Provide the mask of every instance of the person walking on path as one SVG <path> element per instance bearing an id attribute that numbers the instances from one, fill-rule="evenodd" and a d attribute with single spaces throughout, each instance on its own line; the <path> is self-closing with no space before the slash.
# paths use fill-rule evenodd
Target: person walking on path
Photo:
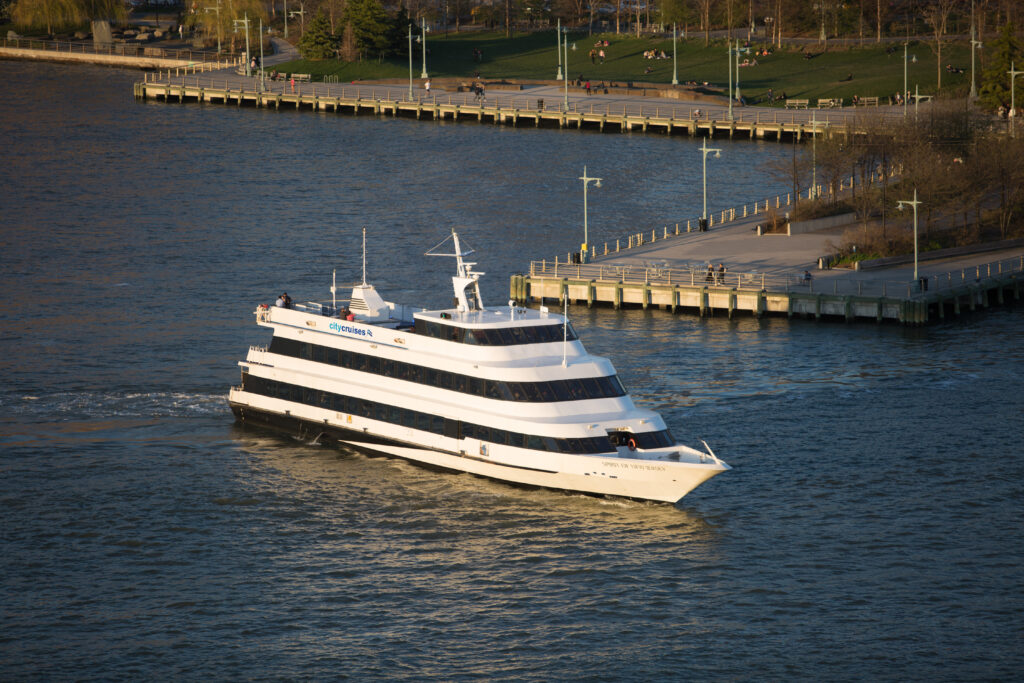
<path id="1" fill-rule="evenodd" d="M 591 84 L 589 80 L 587 80 L 585 84 L 585 88 L 587 96 L 591 95 Z"/>
<path id="2" fill-rule="evenodd" d="M 603 64 L 605 60 L 606 54 L 605 56 L 605 52 L 602 48 L 599 52 L 599 55 L 600 63 Z"/>
<path id="3" fill-rule="evenodd" d="M 291 93 L 295 95 L 295 83 L 294 74 L 290 77 L 290 81 Z"/>
<path id="4" fill-rule="evenodd" d="M 424 85 L 426 93 L 427 94 L 425 95 L 429 97 L 430 93 L 431 83 L 429 79 L 428 77 Z"/>

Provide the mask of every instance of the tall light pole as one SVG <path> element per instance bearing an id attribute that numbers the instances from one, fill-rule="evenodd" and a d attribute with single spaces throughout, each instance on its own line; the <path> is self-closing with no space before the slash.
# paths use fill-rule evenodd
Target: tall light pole
<path id="1" fill-rule="evenodd" d="M 264 55 L 263 52 L 263 34 L 262 17 L 259 18 L 259 33 L 260 59 L 259 63 L 260 85 L 260 90 L 261 92 L 265 90 L 265 72 L 263 66 Z"/>
<path id="2" fill-rule="evenodd" d="M 707 230 L 707 221 L 708 217 L 707 210 L 707 180 L 706 161 L 709 153 L 714 152 L 716 158 L 720 158 L 721 149 L 713 148 L 708 148 L 706 144 L 708 139 L 706 136 L 701 148 L 703 165 L 703 201 L 702 220 L 701 229 Z"/>
<path id="3" fill-rule="evenodd" d="M 971 20 L 971 38 L 970 42 L 971 48 L 971 81 L 970 98 L 974 100 L 977 96 L 975 73 L 975 50 L 979 49 L 983 46 L 981 41 L 976 40 L 976 29 L 974 19 L 974 4 L 972 1 Z"/>
<path id="4" fill-rule="evenodd" d="M 244 26 L 246 35 L 246 47 L 245 70 L 246 76 L 252 76 L 250 63 L 251 55 L 249 39 L 249 28 L 250 22 L 247 17 L 247 13 L 244 13 L 244 20 L 234 20 L 233 23 L 235 32 L 237 32 L 239 25 Z"/>
<path id="5" fill-rule="evenodd" d="M 284 30 L 283 37 L 287 40 L 288 34 L 288 19 L 287 0 L 284 0 L 284 12 L 283 10 L 284 18 Z"/>
<path id="6" fill-rule="evenodd" d="M 304 3 L 300 2 L 300 10 L 294 11 L 294 10 L 289 13 L 289 16 L 300 16 L 300 34 L 304 32 Z"/>
<path id="7" fill-rule="evenodd" d="M 677 27 L 675 23 L 673 25 L 673 70 L 672 85 L 678 85 L 677 58 Z"/>
<path id="8" fill-rule="evenodd" d="M 217 38 L 218 42 L 217 47 L 217 55 L 221 54 L 221 23 L 220 18 L 221 0 L 217 0 L 217 4 L 214 6 L 209 6 L 204 8 L 206 13 L 213 12 L 217 13 Z"/>
<path id="9" fill-rule="evenodd" d="M 727 93 L 728 103 L 728 120 L 733 120 L 733 108 L 732 91 L 733 87 L 732 82 L 732 67 L 733 61 L 732 52 L 733 52 L 731 39 L 727 41 L 728 64 L 729 70 L 729 84 Z"/>
<path id="10" fill-rule="evenodd" d="M 908 48 L 908 44 L 904 43 L 903 73 L 903 90 L 901 94 L 904 103 L 903 110 L 903 116 L 906 117 L 907 113 L 907 99 L 906 95 L 908 91 L 907 76 L 907 69 L 908 57 L 907 52 Z"/>
<path id="11" fill-rule="evenodd" d="M 596 188 L 601 187 L 601 178 L 589 177 L 585 165 L 584 170 L 584 175 L 579 178 L 583 183 L 584 213 L 584 241 L 581 247 L 582 259 L 583 263 L 587 262 L 587 254 L 589 249 L 588 228 L 587 187 L 593 181 Z"/>
<path id="12" fill-rule="evenodd" d="M 735 98 L 738 104 L 741 101 L 741 97 L 739 83 L 739 69 L 740 47 L 739 40 L 736 41 L 735 60 Z"/>
<path id="13" fill-rule="evenodd" d="M 412 31 L 413 25 L 410 21 L 409 26 L 408 41 L 409 74 L 408 100 L 411 102 L 413 98 L 413 64 L 412 47 L 413 35 Z"/>
<path id="14" fill-rule="evenodd" d="M 897 207 L 900 210 L 909 205 L 913 207 L 913 227 L 914 249 L 914 282 L 919 280 L 918 271 L 918 205 L 923 202 L 918 201 L 916 186 L 914 189 L 913 200 L 899 200 Z"/>
<path id="15" fill-rule="evenodd" d="M 428 79 L 428 74 L 426 64 L 426 54 L 427 50 L 426 45 L 426 40 L 425 36 L 427 29 L 425 25 L 425 17 L 421 17 L 422 39 L 422 69 L 420 77 L 422 79 Z"/>
<path id="16" fill-rule="evenodd" d="M 1011 77 L 1011 109 L 1009 114 L 1010 124 L 1010 131 L 1011 137 L 1015 137 L 1014 119 L 1016 118 L 1015 97 L 1015 78 L 1019 75 L 1024 74 L 1024 71 L 1015 70 L 1013 61 L 1011 64 L 1011 70 L 1008 71 Z"/>
<path id="17" fill-rule="evenodd" d="M 564 51 L 565 77 L 563 81 L 564 87 L 564 112 L 568 112 L 569 107 L 568 102 L 568 84 L 569 80 L 568 75 L 568 28 L 563 29 L 564 33 L 565 33 L 563 47 Z"/>
<path id="18" fill-rule="evenodd" d="M 556 35 L 557 41 L 557 48 L 558 68 L 556 76 L 556 80 L 563 80 L 562 61 L 561 36 L 561 32 L 560 17 L 557 21 Z"/>
<path id="19" fill-rule="evenodd" d="M 816 144 L 817 132 L 816 128 L 817 124 L 816 119 L 816 113 L 812 115 L 812 184 L 812 194 L 815 201 L 818 197 L 818 193 L 816 181 Z"/>

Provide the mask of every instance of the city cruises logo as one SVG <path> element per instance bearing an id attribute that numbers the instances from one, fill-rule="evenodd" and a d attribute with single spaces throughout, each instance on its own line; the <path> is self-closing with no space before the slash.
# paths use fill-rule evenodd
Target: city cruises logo
<path id="1" fill-rule="evenodd" d="M 353 327 L 339 322 L 331 322 L 329 328 L 333 331 L 340 333 L 373 338 L 372 331 L 367 329 Z"/>

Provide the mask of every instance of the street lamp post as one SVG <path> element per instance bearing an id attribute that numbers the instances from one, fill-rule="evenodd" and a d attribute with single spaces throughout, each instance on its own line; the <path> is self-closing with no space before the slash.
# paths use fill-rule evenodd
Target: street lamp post
<path id="1" fill-rule="evenodd" d="M 425 17 L 421 17 L 422 39 L 422 69 L 420 77 L 422 79 L 428 79 L 428 74 L 426 64 L 426 54 L 427 52 L 425 35 L 427 31 L 425 24 Z"/>
<path id="2" fill-rule="evenodd" d="M 260 85 L 260 90 L 261 92 L 265 90 L 265 72 L 263 66 L 264 57 L 263 48 L 263 34 L 262 17 L 260 17 L 259 24 L 259 33 L 260 59 L 259 63 Z"/>
<path id="3" fill-rule="evenodd" d="M 899 200 L 897 207 L 899 210 L 903 210 L 905 206 L 912 206 L 913 210 L 913 228 L 914 250 L 914 274 L 913 278 L 915 282 L 919 281 L 918 268 L 918 207 L 922 202 L 918 201 L 916 186 L 914 189 L 913 200 Z"/>
<path id="4" fill-rule="evenodd" d="M 733 59 L 732 55 L 733 49 L 731 40 L 727 40 L 728 63 L 729 71 L 729 84 L 727 93 L 728 103 L 728 120 L 733 120 L 733 111 L 732 88 L 733 90 L 732 69 Z"/>
<path id="5" fill-rule="evenodd" d="M 412 30 L 413 26 L 411 21 L 408 26 L 409 30 L 408 37 L 408 47 L 409 69 L 409 77 L 408 100 L 411 102 L 413 98 L 413 66 L 412 45 L 413 37 Z"/>
<path id="6" fill-rule="evenodd" d="M 249 39 L 249 33 L 250 19 L 249 21 L 246 13 L 243 20 L 233 20 L 234 31 L 237 32 L 239 26 L 244 26 L 246 35 L 246 45 L 245 70 L 246 76 L 252 76 L 250 63 L 251 55 Z"/>
<path id="7" fill-rule="evenodd" d="M 707 208 L 707 181 L 706 160 L 709 153 L 714 152 L 716 158 L 720 158 L 721 149 L 713 148 L 708 148 L 706 144 L 708 139 L 706 136 L 701 148 L 703 165 L 703 206 L 700 230 L 707 230 L 708 219 Z"/>
<path id="8" fill-rule="evenodd" d="M 581 246 L 582 262 L 587 263 L 587 256 L 589 248 L 588 227 L 587 187 L 593 181 L 596 188 L 601 187 L 601 178 L 589 177 L 585 166 L 583 176 L 579 178 L 583 183 L 584 213 L 584 241 Z"/>
<path id="9" fill-rule="evenodd" d="M 677 27 L 675 23 L 673 25 L 673 70 L 672 85 L 678 85 L 677 58 Z"/>
<path id="10" fill-rule="evenodd" d="M 205 12 L 215 12 L 217 15 L 217 54 L 221 55 L 221 23 L 220 18 L 221 0 L 217 0 L 217 5 L 210 7 L 205 7 Z"/>
<path id="11" fill-rule="evenodd" d="M 563 79 L 564 89 L 564 112 L 568 112 L 569 108 L 568 101 L 568 84 L 569 80 L 568 75 L 568 29 L 567 27 L 562 31 L 565 33 L 563 47 L 564 52 L 565 74 L 565 78 Z"/>
<path id="12" fill-rule="evenodd" d="M 739 74 L 740 44 L 738 40 L 736 41 L 735 60 L 735 98 L 737 103 L 740 103 L 741 97 L 739 82 Z"/>
<path id="13" fill-rule="evenodd" d="M 970 46 L 971 44 L 971 81 L 970 98 L 974 100 L 977 96 L 975 73 L 975 50 L 979 49 L 983 46 L 981 41 L 976 40 L 976 30 L 974 20 L 974 6 L 972 1 L 972 12 L 971 35 Z"/>
<path id="14" fill-rule="evenodd" d="M 304 3 L 300 2 L 300 10 L 290 12 L 288 16 L 300 16 L 300 34 L 304 32 Z"/>
<path id="15" fill-rule="evenodd" d="M 1011 70 L 1008 71 L 1011 77 L 1011 106 L 1009 114 L 1010 124 L 1010 131 L 1011 137 L 1015 137 L 1015 128 L 1014 119 L 1016 118 L 1015 97 L 1015 78 L 1019 75 L 1024 74 L 1024 71 L 1015 70 L 1013 61 L 1011 63 Z"/>
<path id="16" fill-rule="evenodd" d="M 818 197 L 818 192 L 816 180 L 816 148 L 817 130 L 816 113 L 812 115 L 812 183 L 812 198 L 816 200 Z"/>
<path id="17" fill-rule="evenodd" d="M 907 73 L 907 69 L 908 57 L 907 52 L 908 48 L 908 44 L 905 42 L 904 47 L 903 70 L 904 74 L 903 83 L 903 89 L 901 96 L 903 99 L 903 116 L 906 117 L 907 113 L 907 100 L 906 93 L 908 92 Z"/>
<path id="18" fill-rule="evenodd" d="M 283 36 L 286 40 L 288 37 L 288 19 L 287 0 L 284 0 L 284 31 Z"/>
<path id="19" fill-rule="evenodd" d="M 558 69 L 556 76 L 556 80 L 563 80 L 562 61 L 561 36 L 561 32 L 560 17 L 557 21 L 556 36 L 558 45 L 557 46 Z"/>

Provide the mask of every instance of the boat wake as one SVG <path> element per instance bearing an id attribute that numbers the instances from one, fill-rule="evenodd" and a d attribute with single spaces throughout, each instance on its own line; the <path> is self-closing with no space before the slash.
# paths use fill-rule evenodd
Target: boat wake
<path id="1" fill-rule="evenodd" d="M 18 421 L 28 421 L 60 419 L 65 420 L 83 420 L 114 417 L 129 418 L 182 418 L 204 416 L 223 416 L 228 410 L 224 394 L 181 392 L 158 392 L 70 391 L 47 394 L 8 393 L 0 396 L 0 406 L 6 414 Z"/>

